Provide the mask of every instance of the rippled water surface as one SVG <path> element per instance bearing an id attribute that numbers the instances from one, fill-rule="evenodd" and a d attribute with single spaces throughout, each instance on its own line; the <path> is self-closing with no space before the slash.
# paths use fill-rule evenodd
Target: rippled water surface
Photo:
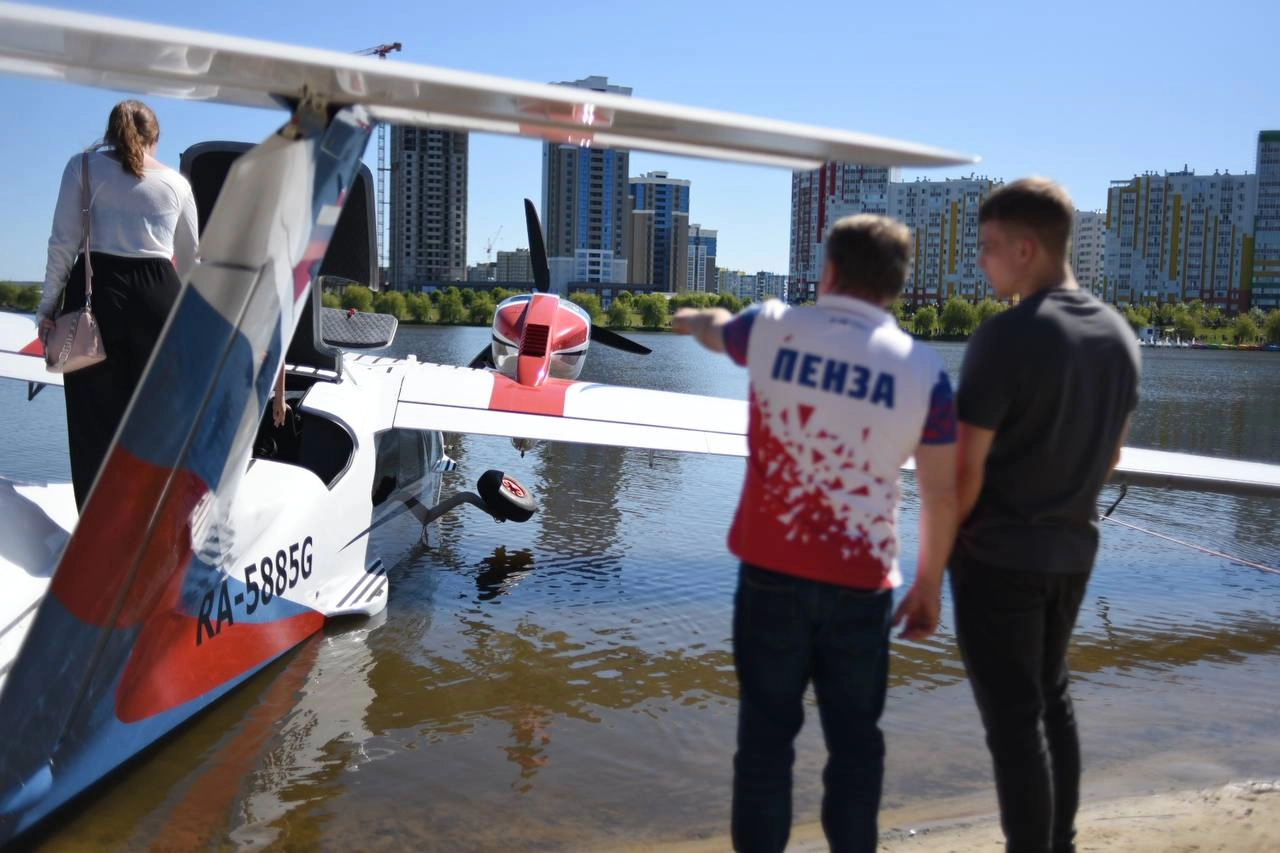
<path id="1" fill-rule="evenodd" d="M 445 490 L 469 488 L 484 469 L 501 466 L 534 490 L 542 509 L 527 525 L 497 524 L 468 507 L 442 520 L 436 543 L 393 569 L 389 611 L 372 621 L 335 624 L 277 663 L 62 817 L 47 847 L 514 850 L 596 849 L 722 834 L 727 824 L 730 768 L 736 711 L 729 634 L 735 564 L 723 546 L 741 475 L 742 461 L 571 445 L 540 446 L 522 459 L 503 438 L 453 437 L 448 449 L 460 461 Z M 1086 760 L 1086 797 L 1277 774 L 1280 758 L 1275 685 L 1280 681 L 1280 577 L 1155 536 L 1144 529 L 1272 567 L 1280 566 L 1280 501 L 1134 489 L 1116 511 L 1116 519 L 1144 530 L 1108 523 L 1072 652 Z M 884 821 L 941 818 L 964 808 L 993 808 L 985 748 L 948 625 L 927 643 L 895 642 L 890 700 L 884 722 L 889 744 Z M 1149 350 L 1131 444 L 1280 462 L 1280 354 Z M 595 347 L 583 376 L 589 379 L 735 397 L 745 396 L 745 373 L 683 338 L 637 334 L 655 353 L 644 359 Z M 21 386 L 0 385 L 0 424 L 19 449 L 3 461 L 6 474 L 66 468 L 60 392 L 52 388 L 27 405 Z M 394 348 L 427 359 L 464 363 L 486 342 L 487 329 L 406 328 Z M 816 820 L 823 749 L 812 713 L 797 750 L 796 819 Z M 914 566 L 915 494 L 906 478 L 904 571 Z M 938 348 L 956 369 L 964 350 L 946 343 Z"/>

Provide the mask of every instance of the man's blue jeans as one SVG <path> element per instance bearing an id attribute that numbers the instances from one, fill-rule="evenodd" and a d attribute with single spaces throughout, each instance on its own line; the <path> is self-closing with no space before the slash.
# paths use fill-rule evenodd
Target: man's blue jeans
<path id="1" fill-rule="evenodd" d="M 884 740 L 877 724 L 885 703 L 892 596 L 889 590 L 859 590 L 784 575 L 743 563 L 735 600 L 733 643 L 740 694 L 737 750 L 734 761 L 732 840 L 737 851 L 783 851 L 791 826 L 793 742 L 803 723 L 803 695 L 812 679 L 828 752 L 821 820 L 832 851 L 874 851 L 877 841 L 877 819 L 883 774 Z"/>

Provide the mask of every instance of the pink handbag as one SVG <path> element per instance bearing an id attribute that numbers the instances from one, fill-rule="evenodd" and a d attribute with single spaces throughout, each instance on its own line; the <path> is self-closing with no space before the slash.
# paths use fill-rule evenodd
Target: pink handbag
<path id="1" fill-rule="evenodd" d="M 98 325 L 91 308 L 92 286 L 92 272 L 90 256 L 90 209 L 91 199 L 88 175 L 88 151 L 82 155 L 82 204 L 83 252 L 85 268 L 85 306 L 80 310 L 59 314 L 54 321 L 54 327 L 43 338 L 47 370 L 54 373 L 67 373 L 93 365 L 105 359 L 106 355 Z"/>

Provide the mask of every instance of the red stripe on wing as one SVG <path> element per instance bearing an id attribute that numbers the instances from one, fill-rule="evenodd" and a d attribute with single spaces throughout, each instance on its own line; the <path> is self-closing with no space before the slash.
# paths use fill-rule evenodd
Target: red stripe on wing
<path id="1" fill-rule="evenodd" d="M 566 391 L 574 384 L 572 381 L 548 378 L 541 385 L 534 387 L 525 386 L 502 375 L 494 373 L 493 378 L 493 388 L 489 404 L 491 410 L 559 416 L 564 416 Z"/>

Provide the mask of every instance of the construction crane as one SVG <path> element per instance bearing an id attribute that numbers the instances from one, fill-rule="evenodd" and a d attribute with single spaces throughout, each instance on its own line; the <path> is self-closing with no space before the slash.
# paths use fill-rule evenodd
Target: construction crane
<path id="1" fill-rule="evenodd" d="M 502 230 L 503 225 L 499 225 L 499 227 L 487 241 L 485 246 L 486 258 L 486 265 L 489 269 L 488 272 L 492 277 L 496 278 L 496 269 L 492 265 L 492 250 L 494 245 Z"/>
<path id="2" fill-rule="evenodd" d="M 492 250 L 494 245 L 502 230 L 503 225 L 500 225 L 496 232 L 487 240 L 485 250 L 488 261 L 492 261 Z"/>
<path id="3" fill-rule="evenodd" d="M 379 123 L 377 130 L 377 178 L 375 206 L 379 273 L 389 268 L 389 253 L 386 229 L 388 198 L 386 187 L 386 175 L 389 170 L 386 161 L 386 142 L 387 124 Z M 401 51 L 402 46 L 401 42 L 393 42 L 355 51 L 356 55 L 369 56 L 376 56 L 381 59 L 385 59 L 389 53 Z"/>

